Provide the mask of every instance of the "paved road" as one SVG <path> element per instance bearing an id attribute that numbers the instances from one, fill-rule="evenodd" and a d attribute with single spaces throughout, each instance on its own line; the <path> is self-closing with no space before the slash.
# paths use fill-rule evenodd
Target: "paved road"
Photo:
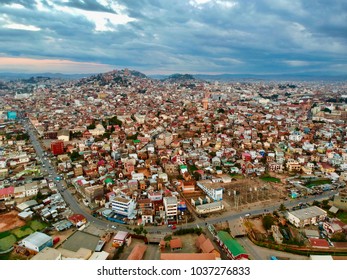
<path id="1" fill-rule="evenodd" d="M 66 191 L 62 181 L 56 181 L 57 188 L 72 212 L 82 214 L 87 218 L 87 220 L 102 229 L 107 229 L 114 225 L 115 223 L 94 217 L 80 205 L 69 191 Z M 257 208 L 242 210 L 238 212 L 230 212 L 224 213 L 218 217 L 209 218 L 196 220 L 192 225 L 196 226 L 197 225 L 204 227 L 208 223 L 213 224 L 221 222 L 234 220 L 245 216 L 245 214 L 256 215 L 264 213 L 264 206 L 258 206 Z M 44 152 L 36 135 L 33 131 L 36 129 L 24 119 L 23 123 L 28 133 L 38 156 L 47 168 L 49 174 L 54 178 L 59 175 L 49 160 L 45 156 Z M 266 209 L 270 212 L 278 209 L 280 204 L 283 203 L 288 208 L 298 205 L 299 202 L 307 203 L 312 202 L 315 200 L 319 200 L 326 199 L 338 192 L 336 191 L 330 191 L 318 196 L 312 196 L 302 199 L 280 202 L 272 206 L 266 206 Z M 165 232 L 171 232 L 173 231 L 165 226 L 155 227 L 149 226 L 145 229 L 150 232 L 151 230 Z M 125 230 L 129 226 L 121 225 L 117 225 L 118 229 Z"/>

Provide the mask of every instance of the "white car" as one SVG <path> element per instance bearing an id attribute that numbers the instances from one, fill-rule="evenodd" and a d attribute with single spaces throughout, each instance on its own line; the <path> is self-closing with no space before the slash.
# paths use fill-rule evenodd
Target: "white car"
<path id="1" fill-rule="evenodd" d="M 113 225 L 110 227 L 113 229 L 117 229 L 117 226 Z"/>

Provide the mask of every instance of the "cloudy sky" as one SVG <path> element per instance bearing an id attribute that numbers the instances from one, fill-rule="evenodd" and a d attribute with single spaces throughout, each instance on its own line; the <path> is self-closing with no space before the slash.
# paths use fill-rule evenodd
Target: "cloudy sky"
<path id="1" fill-rule="evenodd" d="M 28 72 L 97 73 L 125 67 L 141 71 L 147 74 L 195 73 L 245 73 L 262 74 L 318 72 L 332 74 L 347 74 L 347 0 L 342 0 L 0 0 L 0 72 Z"/>

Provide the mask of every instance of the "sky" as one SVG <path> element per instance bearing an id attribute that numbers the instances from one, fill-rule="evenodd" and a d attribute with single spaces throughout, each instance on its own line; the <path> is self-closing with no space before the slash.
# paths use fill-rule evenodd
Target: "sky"
<path id="1" fill-rule="evenodd" d="M 170 0 L 0 0 L 0 72 L 40 73 L 44 72 L 61 73 L 98 73 L 127 68 L 137 70 L 147 74 L 170 74 L 174 73 L 211 74 L 229 73 L 234 74 L 271 74 L 314 73 L 347 75 L 347 0 Z"/>

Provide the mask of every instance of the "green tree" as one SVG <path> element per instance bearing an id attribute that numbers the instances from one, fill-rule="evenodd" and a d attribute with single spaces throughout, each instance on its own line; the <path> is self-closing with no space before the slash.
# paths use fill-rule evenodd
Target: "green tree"
<path id="1" fill-rule="evenodd" d="M 93 129 L 97 128 L 96 127 L 95 123 L 93 121 L 93 123 L 87 126 L 87 128 L 88 130 Z"/>
<path id="2" fill-rule="evenodd" d="M 274 225 L 274 217 L 271 215 L 267 215 L 263 217 L 262 222 L 263 220 L 263 225 L 266 230 L 270 230 L 272 225 Z"/>
<path id="3" fill-rule="evenodd" d="M 81 158 L 81 156 L 78 152 L 74 150 L 74 151 L 71 152 L 73 153 L 69 153 L 70 158 L 72 162 L 77 160 Z"/>
<path id="4" fill-rule="evenodd" d="M 283 203 L 281 205 L 280 203 L 279 210 L 279 211 L 283 212 L 287 210 L 287 209 Z"/>
<path id="5" fill-rule="evenodd" d="M 337 232 L 333 234 L 330 239 L 332 240 L 330 241 L 337 242 L 345 242 L 347 241 L 346 236 L 346 234 L 342 232 Z"/>
<path id="6" fill-rule="evenodd" d="M 320 202 L 315 200 L 314 200 L 312 204 L 314 206 L 318 206 L 319 207 L 320 206 Z"/>
<path id="7" fill-rule="evenodd" d="M 105 138 L 109 139 L 111 134 L 110 132 L 105 132 L 102 137 Z"/>

